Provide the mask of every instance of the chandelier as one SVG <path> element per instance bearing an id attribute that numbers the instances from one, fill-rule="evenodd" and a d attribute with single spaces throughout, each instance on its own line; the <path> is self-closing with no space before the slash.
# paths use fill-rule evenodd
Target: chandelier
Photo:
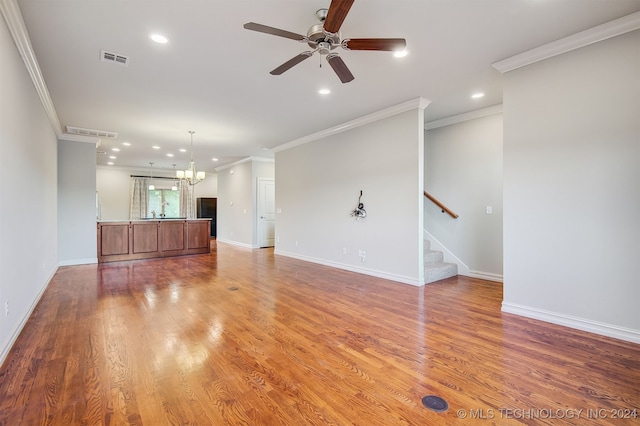
<path id="1" fill-rule="evenodd" d="M 193 158 L 193 135 L 196 131 L 189 131 L 191 138 L 191 159 L 188 168 L 185 170 L 176 170 L 176 177 L 182 181 L 187 183 L 190 185 L 194 185 L 205 179 L 205 171 L 196 171 L 195 164 Z"/>

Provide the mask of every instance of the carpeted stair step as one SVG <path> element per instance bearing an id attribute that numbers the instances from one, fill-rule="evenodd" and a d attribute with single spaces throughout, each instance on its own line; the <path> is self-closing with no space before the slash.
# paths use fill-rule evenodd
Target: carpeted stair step
<path id="1" fill-rule="evenodd" d="M 425 250 L 424 253 L 424 257 L 425 265 L 437 263 L 439 263 L 443 261 L 443 252 L 439 251 L 429 250 Z"/>
<path id="2" fill-rule="evenodd" d="M 438 263 L 434 263 L 429 265 L 425 265 L 425 284 L 432 283 L 436 281 L 442 280 L 457 275 L 457 264 L 444 262 L 440 262 Z"/>
<path id="3" fill-rule="evenodd" d="M 425 276 L 425 284 L 427 284 L 454 276 L 458 275 L 458 268 L 457 264 L 445 262 L 443 260 L 443 253 L 440 251 L 430 249 L 430 241 L 425 239 L 424 242 L 424 254 Z"/>

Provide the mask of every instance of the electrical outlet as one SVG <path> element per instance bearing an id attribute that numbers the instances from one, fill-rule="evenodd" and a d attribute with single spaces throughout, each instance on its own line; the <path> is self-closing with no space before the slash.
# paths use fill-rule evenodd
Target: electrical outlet
<path id="1" fill-rule="evenodd" d="M 295 245 L 297 248 L 298 244 L 298 242 L 296 239 L 295 241 Z"/>
<path id="2" fill-rule="evenodd" d="M 5 317 L 8 317 L 9 315 L 9 301 L 7 301 L 9 300 L 5 301 Z"/>
<path id="3" fill-rule="evenodd" d="M 342 254 L 345 255 L 347 254 L 347 248 L 343 248 L 342 250 Z"/>
<path id="4" fill-rule="evenodd" d="M 492 213 L 492 206 L 486 206 L 486 213 L 487 215 L 491 215 Z"/>

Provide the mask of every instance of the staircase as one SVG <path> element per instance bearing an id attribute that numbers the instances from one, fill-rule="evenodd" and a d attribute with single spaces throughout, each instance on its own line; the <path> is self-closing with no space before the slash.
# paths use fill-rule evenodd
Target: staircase
<path id="1" fill-rule="evenodd" d="M 425 284 L 427 284 L 454 276 L 458 275 L 458 268 L 457 264 L 444 262 L 443 259 L 443 252 L 431 250 L 431 245 L 430 241 L 425 239 L 424 242 L 424 260 Z"/>

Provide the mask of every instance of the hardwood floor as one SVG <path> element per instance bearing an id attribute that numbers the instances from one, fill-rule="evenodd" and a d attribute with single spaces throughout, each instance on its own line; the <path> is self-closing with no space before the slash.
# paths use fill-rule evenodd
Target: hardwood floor
<path id="1" fill-rule="evenodd" d="M 250 250 L 216 242 L 211 254 L 60 268 L 0 370 L 0 424 L 5 425 L 170 425 L 352 425 L 515 424 L 638 424 L 640 413 L 640 345 L 501 313 L 502 285 L 460 276 L 419 288 L 274 255 L 272 249 Z M 430 411 L 420 401 L 425 395 L 439 395 L 450 404 L 445 412 Z"/>

